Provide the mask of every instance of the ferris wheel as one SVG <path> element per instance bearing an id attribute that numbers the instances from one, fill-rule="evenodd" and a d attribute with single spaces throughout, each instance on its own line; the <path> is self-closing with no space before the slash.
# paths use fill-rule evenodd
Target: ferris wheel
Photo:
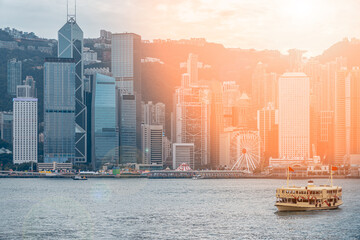
<path id="1" fill-rule="evenodd" d="M 256 168 L 260 166 L 260 139 L 258 131 L 239 130 L 241 131 L 234 132 L 231 138 L 231 144 L 230 151 L 231 163 L 234 164 L 231 170 L 241 170 L 245 172 L 249 173 L 253 172 Z"/>

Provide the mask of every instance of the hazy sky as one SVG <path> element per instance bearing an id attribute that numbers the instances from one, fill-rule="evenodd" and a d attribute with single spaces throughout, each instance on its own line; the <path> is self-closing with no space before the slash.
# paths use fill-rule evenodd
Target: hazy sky
<path id="1" fill-rule="evenodd" d="M 233 47 L 263 49 L 277 49 L 283 52 L 290 48 L 297 48 L 309 51 L 311 55 L 318 54 L 336 42 L 346 37 L 355 37 L 360 38 L 360 0 L 354 0 L 100 0 L 77 0 L 77 22 L 84 31 L 85 37 L 98 37 L 100 28 L 116 32 L 132 32 L 140 34 L 143 39 L 167 38 L 176 39 L 195 37 L 205 37 L 208 41 L 221 43 L 228 47 Z M 0 28 L 8 26 L 25 31 L 32 31 L 42 37 L 57 38 L 57 30 L 66 22 L 66 0 L 0 0 Z"/>

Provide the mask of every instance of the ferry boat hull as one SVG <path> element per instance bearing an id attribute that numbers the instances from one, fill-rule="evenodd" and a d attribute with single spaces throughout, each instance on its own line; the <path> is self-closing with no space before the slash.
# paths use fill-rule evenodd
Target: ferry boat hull
<path id="1" fill-rule="evenodd" d="M 278 209 L 279 212 L 294 211 L 306 211 L 323 210 L 330 210 L 337 209 L 343 203 L 336 204 L 333 206 L 328 206 L 326 205 L 321 207 L 309 206 L 292 206 L 285 204 L 277 203 L 279 204 L 275 204 L 275 205 Z"/>

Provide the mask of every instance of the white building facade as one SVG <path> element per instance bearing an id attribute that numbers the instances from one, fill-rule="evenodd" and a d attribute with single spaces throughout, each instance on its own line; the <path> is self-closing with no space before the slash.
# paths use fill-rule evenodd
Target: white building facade
<path id="1" fill-rule="evenodd" d="M 310 93 L 309 78 L 303 73 L 292 72 L 283 74 L 279 79 L 279 158 L 308 158 L 310 151 Z"/>
<path id="2" fill-rule="evenodd" d="M 14 164 L 19 164 L 27 162 L 37 162 L 38 142 L 38 98 L 14 98 L 13 101 L 13 122 L 13 160 Z"/>

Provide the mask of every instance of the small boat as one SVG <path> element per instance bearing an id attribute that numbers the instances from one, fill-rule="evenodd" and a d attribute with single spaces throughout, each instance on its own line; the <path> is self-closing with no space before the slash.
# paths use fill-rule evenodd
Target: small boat
<path id="1" fill-rule="evenodd" d="M 324 185 L 316 186 L 312 180 L 308 180 L 308 185 L 304 187 L 290 186 L 287 183 L 287 187 L 278 188 L 276 191 L 276 202 L 275 206 L 277 207 L 279 212 L 284 211 L 298 211 L 321 210 L 335 209 L 343 204 L 342 199 L 342 187 L 337 186 L 333 186 L 332 181 L 332 171 L 335 167 L 331 167 L 331 185 Z M 289 171 L 295 171 L 290 167 L 288 167 L 288 181 L 289 179 Z"/>
<path id="2" fill-rule="evenodd" d="M 87 177 L 85 176 L 75 175 L 73 178 L 73 180 L 87 180 Z"/>
<path id="3" fill-rule="evenodd" d="M 193 180 L 202 179 L 205 177 L 200 174 L 197 174 L 192 177 Z"/>

